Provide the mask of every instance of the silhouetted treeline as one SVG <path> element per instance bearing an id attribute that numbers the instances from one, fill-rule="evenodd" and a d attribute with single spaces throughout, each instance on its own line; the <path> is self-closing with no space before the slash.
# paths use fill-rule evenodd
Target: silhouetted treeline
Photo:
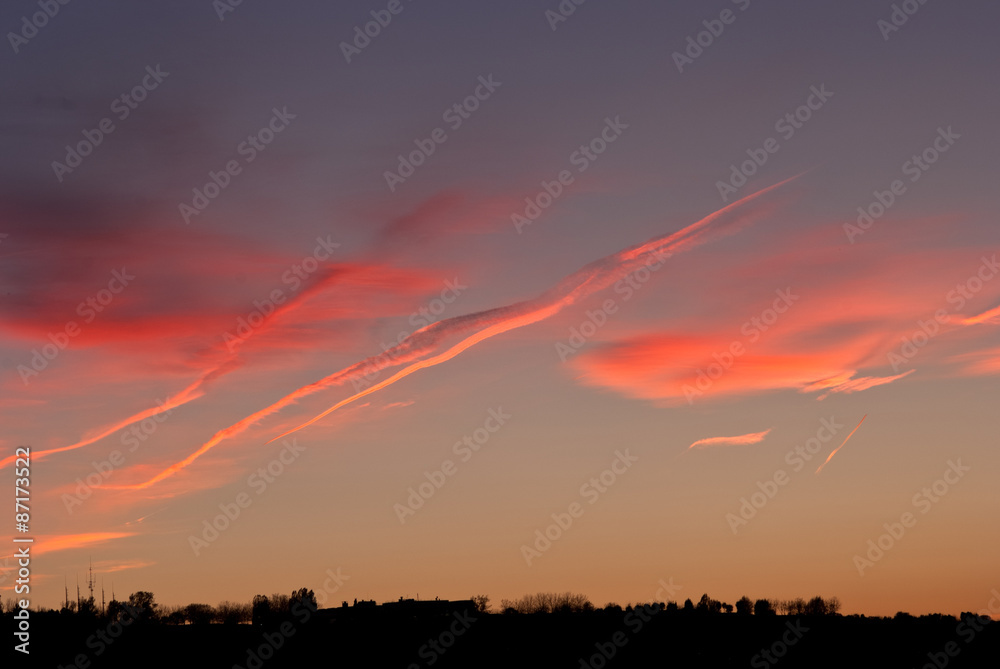
<path id="1" fill-rule="evenodd" d="M 485 594 L 458 601 L 402 599 L 382 604 L 363 600 L 318 610 L 313 592 L 303 588 L 288 594 L 256 595 L 251 601 L 162 607 L 151 592 L 139 591 L 103 607 L 88 598 L 56 610 L 31 611 L 32 651 L 30 662 L 19 665 L 90 669 L 110 667 L 214 667 L 240 669 L 311 666 L 424 668 L 459 667 L 564 667 L 572 669 L 660 666 L 733 667 L 867 667 L 917 669 L 994 667 L 1000 654 L 1000 625 L 974 614 L 913 616 L 901 612 L 890 618 L 840 614 L 837 598 L 777 600 L 743 597 L 732 604 L 703 595 L 696 601 L 610 603 L 596 608 L 586 596 L 572 593 L 537 593 L 491 606 Z M 14 616 L 8 600 L 2 604 L 4 632 L 11 638 Z"/>

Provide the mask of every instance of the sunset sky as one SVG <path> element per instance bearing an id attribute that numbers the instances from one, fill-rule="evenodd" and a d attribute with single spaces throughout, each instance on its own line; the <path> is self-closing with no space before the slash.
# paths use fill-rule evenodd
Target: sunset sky
<path id="1" fill-rule="evenodd" d="M 92 563 L 109 596 L 150 589 L 164 604 L 211 603 L 330 583 L 330 572 L 349 577 L 325 600 L 491 597 L 493 602 L 537 591 L 580 591 L 596 603 L 674 599 L 838 596 L 845 612 L 875 615 L 992 610 L 998 616 L 1000 300 L 996 29 L 1000 7 L 972 2 L 925 3 L 910 15 L 888 2 L 534 2 L 386 1 L 366 2 L 73 2 L 32 25 L 39 4 L 18 0 L 0 8 L 4 34 L 0 213 L 0 405 L 4 495 L 14 492 L 14 448 L 32 448 L 33 605 L 57 607 Z M 13 572 L 3 572 L 0 595 L 12 596 Z M 661 581 L 681 587 L 665 598 Z"/>

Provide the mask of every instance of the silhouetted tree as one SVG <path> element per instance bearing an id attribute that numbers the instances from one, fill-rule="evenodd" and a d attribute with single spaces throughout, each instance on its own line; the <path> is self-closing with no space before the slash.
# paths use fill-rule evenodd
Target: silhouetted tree
<path id="1" fill-rule="evenodd" d="M 80 600 L 77 613 L 82 616 L 89 617 L 96 617 L 97 613 L 97 608 L 93 596 Z"/>
<path id="2" fill-rule="evenodd" d="M 107 604 L 106 617 L 111 621 L 115 621 L 120 620 L 124 612 L 123 604 L 117 600 L 113 599 Z"/>
<path id="3" fill-rule="evenodd" d="M 754 615 L 760 616 L 769 615 L 775 615 L 775 610 L 770 600 L 764 599 L 758 599 L 754 604 Z"/>
<path id="4" fill-rule="evenodd" d="M 216 612 L 212 606 L 205 604 L 193 603 L 186 606 L 183 611 L 184 619 L 191 624 L 202 625 L 211 623 L 214 620 Z"/>
<path id="5" fill-rule="evenodd" d="M 753 602 L 747 597 L 743 595 L 736 603 L 736 613 L 742 615 L 750 615 L 753 611 Z"/>
<path id="6" fill-rule="evenodd" d="M 566 592 L 567 593 L 538 593 L 531 595 L 526 595 L 517 600 L 501 600 L 501 609 L 511 608 L 520 613 L 551 613 L 555 611 L 564 612 L 577 612 L 593 610 L 593 605 L 585 595 Z"/>
<path id="7" fill-rule="evenodd" d="M 678 605 L 676 601 L 668 601 L 666 605 L 666 611 L 669 613 L 676 613 L 678 610 Z"/>
<path id="8" fill-rule="evenodd" d="M 317 600 L 313 591 L 305 588 L 301 588 L 293 592 L 289 599 L 289 611 L 295 612 L 303 610 L 316 611 L 318 608 Z"/>
<path id="9" fill-rule="evenodd" d="M 142 623 L 146 623 L 157 620 L 159 616 L 158 605 L 155 601 L 153 593 L 146 591 L 139 591 L 129 595 L 128 604 L 133 610 L 137 622 Z"/>
<path id="10" fill-rule="evenodd" d="M 722 604 L 720 601 L 710 598 L 705 592 L 700 599 L 696 607 L 696 610 L 701 613 L 721 613 L 722 608 Z"/>
<path id="11" fill-rule="evenodd" d="M 251 607 L 247 604 L 228 601 L 222 601 L 214 611 L 214 618 L 220 623 L 230 625 L 240 624 L 251 620 Z"/>
<path id="12" fill-rule="evenodd" d="M 166 624 L 171 625 L 185 625 L 188 621 L 188 617 L 186 613 L 187 606 L 176 606 L 172 607 L 161 607 L 160 620 Z"/>
<path id="13" fill-rule="evenodd" d="M 474 595 L 471 599 L 477 612 L 482 613 L 488 613 L 490 608 L 489 603 L 489 597 L 485 595 Z"/>
<path id="14" fill-rule="evenodd" d="M 687 598 L 683 605 L 683 611 L 687 613 L 692 613 L 695 609 L 694 605 L 691 599 Z"/>
<path id="15" fill-rule="evenodd" d="M 796 599 L 785 602 L 785 611 L 786 615 L 802 615 L 806 613 L 807 603 L 803 598 L 796 598 Z"/>
<path id="16" fill-rule="evenodd" d="M 252 609 L 251 618 L 253 626 L 261 626 L 269 623 L 272 614 L 270 601 L 266 595 L 255 595 L 252 601 Z"/>
<path id="17" fill-rule="evenodd" d="M 733 612 L 733 605 L 726 603 L 722 603 L 721 605 L 723 610 L 728 614 Z"/>
<path id="18" fill-rule="evenodd" d="M 818 616 L 825 616 L 828 612 L 826 603 L 822 597 L 816 596 L 811 599 L 805 604 L 803 612 L 805 615 Z"/>
<path id="19" fill-rule="evenodd" d="M 270 598 L 270 605 L 272 614 L 279 617 L 288 614 L 290 609 L 290 596 L 279 593 L 273 593 Z"/>

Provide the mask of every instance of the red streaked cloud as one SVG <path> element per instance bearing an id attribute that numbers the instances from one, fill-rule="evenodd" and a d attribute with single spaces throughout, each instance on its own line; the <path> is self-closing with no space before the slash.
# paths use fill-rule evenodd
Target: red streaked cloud
<path id="1" fill-rule="evenodd" d="M 673 295 L 671 310 L 655 322 L 629 323 L 626 311 L 579 349 L 570 364 L 581 384 L 610 390 L 626 396 L 670 405 L 780 391 L 816 393 L 819 400 L 834 394 L 851 394 L 902 381 L 920 369 L 922 374 L 987 373 L 996 368 L 995 357 L 987 354 L 966 358 L 967 370 L 950 362 L 958 350 L 967 355 L 986 346 L 986 335 L 964 328 L 944 316 L 966 303 L 953 288 L 975 274 L 981 262 L 978 254 L 916 239 L 890 256 L 877 245 L 848 248 L 833 235 L 833 228 L 786 233 L 756 254 L 742 249 L 717 254 L 716 246 L 704 252 L 711 258 L 687 269 L 691 288 Z M 985 284 L 976 300 L 995 299 L 1000 283 Z M 977 323 L 995 320 L 995 309 L 968 320 Z M 900 273 L 916 265 L 923 269 L 900 282 Z M 797 296 L 780 304 L 780 293 Z"/>
<path id="2" fill-rule="evenodd" d="M 760 432 L 728 437 L 715 437 L 699 439 L 691 444 L 688 449 L 698 449 L 716 446 L 731 445 L 749 445 L 762 442 L 772 428 L 767 429 L 767 430 Z"/>
<path id="3" fill-rule="evenodd" d="M 661 236 L 593 262 L 562 281 L 539 298 L 474 314 L 446 319 L 416 331 L 391 350 L 392 356 L 381 355 L 361 361 L 301 388 L 219 432 L 188 456 L 164 469 L 157 475 L 141 483 L 107 487 L 133 490 L 147 488 L 181 471 L 221 442 L 241 434 L 261 420 L 306 396 L 345 382 L 361 372 L 403 364 L 425 355 L 431 355 L 412 363 L 385 379 L 339 402 L 310 420 L 273 438 L 274 441 L 314 423 L 342 407 L 394 383 L 417 371 L 446 362 L 479 342 L 508 331 L 547 319 L 563 309 L 614 283 L 638 268 L 737 231 L 774 211 L 776 204 L 760 199 L 798 177 L 794 177 L 745 197 L 676 232 Z M 433 354 L 447 338 L 480 328 L 443 352 Z"/>
<path id="4" fill-rule="evenodd" d="M 854 392 L 895 379 L 874 379 L 868 376 L 855 378 L 857 361 L 870 353 L 871 338 L 861 336 L 832 345 L 825 345 L 809 350 L 796 351 L 793 343 L 784 338 L 763 339 L 741 356 L 734 356 L 729 369 L 723 369 L 715 357 L 728 350 L 731 342 L 722 336 L 705 333 L 701 336 L 664 334 L 647 335 L 601 345 L 579 355 L 573 364 L 580 373 L 578 380 L 585 385 L 607 388 L 638 399 L 662 400 L 669 404 L 692 403 L 706 397 L 722 397 L 789 389 L 805 392 Z"/>

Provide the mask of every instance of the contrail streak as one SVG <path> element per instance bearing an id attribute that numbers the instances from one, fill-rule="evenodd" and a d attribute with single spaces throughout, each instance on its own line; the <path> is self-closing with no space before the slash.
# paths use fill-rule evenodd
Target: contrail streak
<path id="1" fill-rule="evenodd" d="M 831 452 L 825 462 L 818 467 L 815 473 L 817 474 L 831 461 L 834 456 L 848 441 L 862 424 L 867 416 L 866 413 L 858 424 L 847 437 L 842 444 Z"/>
<path id="2" fill-rule="evenodd" d="M 490 310 L 443 320 L 418 330 L 385 353 L 365 359 L 313 383 L 298 389 L 274 403 L 222 430 L 184 459 L 171 465 L 147 481 L 131 485 L 103 486 L 110 489 L 144 489 L 176 474 L 221 442 L 242 433 L 261 420 L 304 397 L 354 378 L 364 373 L 402 364 L 432 353 L 446 337 L 476 329 L 482 328 L 442 353 L 414 362 L 388 378 L 341 401 L 309 421 L 271 440 L 279 439 L 312 424 L 349 403 L 389 386 L 417 371 L 448 361 L 477 343 L 507 331 L 546 319 L 570 305 L 612 284 L 655 259 L 661 259 L 704 243 L 722 234 L 731 234 L 771 211 L 765 204 L 759 211 L 739 212 L 740 208 L 798 178 L 800 174 L 749 195 L 680 230 L 594 261 L 563 280 L 538 298 Z"/>
<path id="3" fill-rule="evenodd" d="M 160 405 L 145 409 L 104 428 L 99 428 L 97 432 L 67 446 L 32 453 L 33 458 L 39 460 L 51 455 L 85 447 L 135 423 L 181 406 L 204 396 L 203 386 L 216 379 L 242 366 L 238 353 L 245 339 L 236 339 L 229 345 L 229 354 L 219 363 L 203 372 L 201 376 L 184 389 L 170 397 Z M 339 278 L 339 274 L 332 269 L 319 275 L 316 280 L 276 310 L 274 314 L 255 330 L 256 336 L 268 329 L 278 317 L 296 309 L 304 303 L 308 298 L 326 288 L 329 280 Z M 0 470 L 15 461 L 15 455 L 0 460 Z"/>
<path id="4" fill-rule="evenodd" d="M 162 404 L 141 411 L 104 428 L 99 429 L 97 433 L 68 446 L 33 452 L 32 457 L 39 460 L 51 455 L 84 447 L 102 439 L 132 424 L 170 410 L 202 396 L 201 386 L 205 383 L 207 377 L 217 372 L 219 368 L 215 368 L 204 374 L 186 388 L 170 397 Z M 0 469 L 13 462 L 16 458 L 12 456 L 0 461 Z"/>

